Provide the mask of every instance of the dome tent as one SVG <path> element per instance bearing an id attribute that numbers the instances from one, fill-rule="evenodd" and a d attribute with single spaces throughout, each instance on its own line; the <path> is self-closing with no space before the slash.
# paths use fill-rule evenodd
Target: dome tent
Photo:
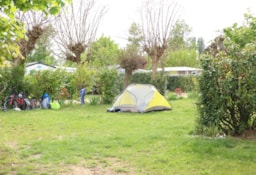
<path id="1" fill-rule="evenodd" d="M 107 109 L 108 112 L 119 112 L 117 111 L 124 112 L 142 112 L 140 113 L 152 111 L 167 110 L 171 110 L 171 106 L 165 98 L 165 97 L 161 95 L 155 87 L 155 86 L 148 84 L 131 84 L 123 91 L 121 95 L 120 94 L 112 107 Z"/>

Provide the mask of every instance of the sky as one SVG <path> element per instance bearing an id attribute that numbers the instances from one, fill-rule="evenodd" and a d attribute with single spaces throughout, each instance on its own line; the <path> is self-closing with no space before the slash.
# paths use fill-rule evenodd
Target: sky
<path id="1" fill-rule="evenodd" d="M 180 5 L 181 9 L 181 15 L 180 19 L 182 19 L 192 28 L 191 36 L 196 37 L 202 37 L 207 45 L 217 36 L 222 29 L 230 26 L 235 23 L 242 24 L 244 17 L 244 13 L 248 13 L 248 9 L 255 17 L 256 11 L 256 0 L 175 0 Z M 130 27 L 133 22 L 140 22 L 140 16 L 139 9 L 142 8 L 142 4 L 143 0 L 98 0 L 100 4 L 105 5 L 108 10 L 101 22 L 98 32 L 98 36 L 108 36 L 123 48 L 126 45 Z"/>

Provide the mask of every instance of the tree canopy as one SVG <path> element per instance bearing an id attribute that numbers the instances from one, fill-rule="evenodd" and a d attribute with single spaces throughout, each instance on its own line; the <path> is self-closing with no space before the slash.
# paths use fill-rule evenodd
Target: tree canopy
<path id="1" fill-rule="evenodd" d="M 26 30 L 24 28 L 24 24 L 19 21 L 17 21 L 15 17 L 15 13 L 19 10 L 20 11 L 26 11 L 31 10 L 42 11 L 46 14 L 57 14 L 60 10 L 60 8 L 64 6 L 67 3 L 71 1 L 69 0 L 43 0 L 45 1 L 37 0 L 21 0 L 17 1 L 13 0 L 8 0 L 10 1 L 0 1 L 0 53 L 1 51 L 0 61 L 12 57 L 16 57 L 21 54 L 19 52 L 19 46 L 18 48 L 17 42 L 24 38 Z"/>
<path id="2" fill-rule="evenodd" d="M 118 58 L 121 52 L 121 51 L 116 43 L 109 37 L 102 36 L 94 42 L 89 46 L 89 48 L 87 56 L 87 61 L 92 64 L 96 65 L 100 67 L 105 66 L 109 66 L 116 65 L 118 61 Z"/>

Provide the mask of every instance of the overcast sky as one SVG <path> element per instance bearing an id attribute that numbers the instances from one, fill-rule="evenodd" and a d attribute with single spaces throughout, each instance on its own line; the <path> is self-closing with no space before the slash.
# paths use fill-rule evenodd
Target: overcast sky
<path id="1" fill-rule="evenodd" d="M 244 18 L 244 13 L 248 12 L 248 8 L 255 17 L 256 11 L 256 0 L 175 0 L 182 8 L 181 15 L 181 19 L 184 19 L 187 24 L 192 28 L 192 36 L 199 37 L 203 37 L 206 43 L 204 44 L 208 44 L 211 39 L 212 41 L 218 33 L 217 31 L 219 31 L 226 27 L 230 26 L 234 23 L 238 23 L 241 24 Z M 121 46 L 125 46 L 127 42 L 128 31 L 133 21 L 134 22 L 139 21 L 139 9 L 142 7 L 141 4 L 143 0 L 98 0 L 98 2 L 104 4 L 108 8 L 108 12 L 104 17 L 100 26 L 98 33 L 98 35 L 110 36 L 115 42 Z"/>

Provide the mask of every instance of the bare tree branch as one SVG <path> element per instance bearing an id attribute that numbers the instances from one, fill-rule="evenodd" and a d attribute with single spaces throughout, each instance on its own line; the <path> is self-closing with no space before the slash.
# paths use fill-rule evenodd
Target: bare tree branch
<path id="1" fill-rule="evenodd" d="M 20 51 L 24 59 L 19 58 L 15 58 L 14 61 L 15 65 L 17 65 L 19 61 L 23 61 L 20 63 L 24 63 L 28 55 L 35 47 L 36 42 L 43 33 L 44 31 L 45 33 L 45 28 L 53 19 L 53 17 L 49 16 L 45 16 L 45 14 L 43 12 L 39 11 L 30 11 L 24 12 L 18 11 L 16 14 L 16 18 L 24 23 L 26 28 L 26 35 L 27 39 L 23 39 L 17 42 L 20 48 Z"/>
<path id="2" fill-rule="evenodd" d="M 97 7 L 95 0 L 86 0 L 88 1 L 80 0 L 76 0 L 70 5 L 63 9 L 57 21 L 55 26 L 58 31 L 58 35 L 56 35 L 55 40 L 58 46 L 59 50 L 59 56 L 63 57 L 68 60 L 78 63 L 81 63 L 81 54 L 85 52 L 86 49 L 91 42 L 95 40 L 95 38 L 100 22 L 102 18 L 106 12 L 106 7 Z"/>
<path id="3" fill-rule="evenodd" d="M 172 28 L 176 22 L 179 18 L 180 6 L 175 2 L 170 2 L 162 0 L 156 2 L 151 0 L 151 1 L 147 0 L 144 7 L 141 12 L 141 30 L 143 37 L 141 44 L 144 50 L 149 56 L 152 60 L 152 67 L 153 77 L 156 75 L 158 63 L 161 58 L 164 54 L 167 48 L 168 44 L 168 40 L 170 37 Z"/>

